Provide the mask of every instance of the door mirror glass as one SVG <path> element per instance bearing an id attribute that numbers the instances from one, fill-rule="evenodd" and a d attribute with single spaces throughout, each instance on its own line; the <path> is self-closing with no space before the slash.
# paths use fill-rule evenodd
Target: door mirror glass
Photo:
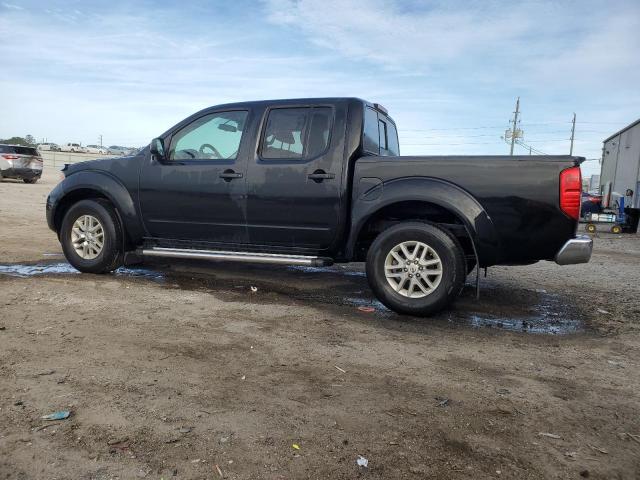
<path id="1" fill-rule="evenodd" d="M 150 146 L 150 150 L 151 154 L 162 159 L 166 158 L 165 157 L 164 146 L 163 140 L 160 138 L 155 138 L 151 141 Z"/>

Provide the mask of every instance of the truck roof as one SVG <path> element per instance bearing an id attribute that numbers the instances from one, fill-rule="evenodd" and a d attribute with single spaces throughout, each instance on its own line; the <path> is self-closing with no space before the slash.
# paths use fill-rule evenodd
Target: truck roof
<path id="1" fill-rule="evenodd" d="M 327 104 L 348 102 L 359 103 L 366 105 L 379 110 L 386 115 L 388 115 L 387 110 L 379 104 L 370 102 L 357 97 L 309 97 L 305 98 L 278 99 L 237 102 L 217 105 L 213 105 L 207 108 L 215 107 L 234 108 L 248 108 L 254 106 L 261 106 L 265 105 L 274 106 L 286 106 L 312 104 Z"/>

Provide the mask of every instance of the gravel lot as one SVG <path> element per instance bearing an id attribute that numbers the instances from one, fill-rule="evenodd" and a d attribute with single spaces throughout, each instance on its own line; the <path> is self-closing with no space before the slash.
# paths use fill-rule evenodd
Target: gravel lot
<path id="1" fill-rule="evenodd" d="M 101 276 L 78 274 L 66 264 L 54 234 L 46 227 L 43 202 L 59 176 L 49 171 L 36 186 L 5 180 L 0 186 L 0 479 L 195 478 L 199 479 L 392 478 L 482 479 L 640 478 L 640 373 L 640 236 L 597 235 L 591 264 L 563 267 L 544 261 L 530 267 L 490 268 L 478 303 L 470 285 L 452 310 L 431 319 L 404 318 L 386 310 L 371 297 L 361 265 L 315 269 L 184 263 L 170 267 L 158 263 Z M 39 417 L 63 409 L 73 412 L 67 420 L 48 422 Z M 357 466 L 358 455 L 368 458 L 368 468 Z"/>

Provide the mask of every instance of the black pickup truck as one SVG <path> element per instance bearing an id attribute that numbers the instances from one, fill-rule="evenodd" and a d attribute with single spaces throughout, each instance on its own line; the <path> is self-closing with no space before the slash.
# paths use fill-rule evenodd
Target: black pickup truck
<path id="1" fill-rule="evenodd" d="M 403 314 L 429 315 L 447 306 L 459 293 L 466 277 L 474 268 L 532 263 L 549 259 L 561 265 L 588 262 L 593 244 L 589 237 L 576 237 L 581 193 L 580 156 L 400 156 L 396 126 L 384 107 L 355 98 L 321 98 L 234 103 L 204 109 L 175 125 L 133 156 L 78 163 L 64 167 L 65 179 L 52 190 L 46 204 L 48 225 L 56 232 L 68 261 L 81 272 L 106 273 L 137 258 L 160 257 L 320 266 L 340 262 L 365 261 L 370 286 L 382 303 Z"/>

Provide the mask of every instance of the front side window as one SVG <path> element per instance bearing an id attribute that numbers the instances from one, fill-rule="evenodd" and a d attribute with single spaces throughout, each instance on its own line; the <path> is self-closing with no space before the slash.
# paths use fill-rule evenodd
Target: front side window
<path id="1" fill-rule="evenodd" d="M 288 159 L 301 160 L 316 157 L 325 151 L 329 142 L 332 110 L 328 107 L 316 107 L 312 108 L 278 108 L 270 111 L 267 120 L 264 133 L 261 154 L 262 159 Z"/>
<path id="2" fill-rule="evenodd" d="M 172 136 L 169 152 L 169 160 L 177 161 L 194 160 L 227 160 L 236 158 L 237 156 L 247 115 L 247 111 L 232 111 L 215 113 L 199 118 Z"/>

